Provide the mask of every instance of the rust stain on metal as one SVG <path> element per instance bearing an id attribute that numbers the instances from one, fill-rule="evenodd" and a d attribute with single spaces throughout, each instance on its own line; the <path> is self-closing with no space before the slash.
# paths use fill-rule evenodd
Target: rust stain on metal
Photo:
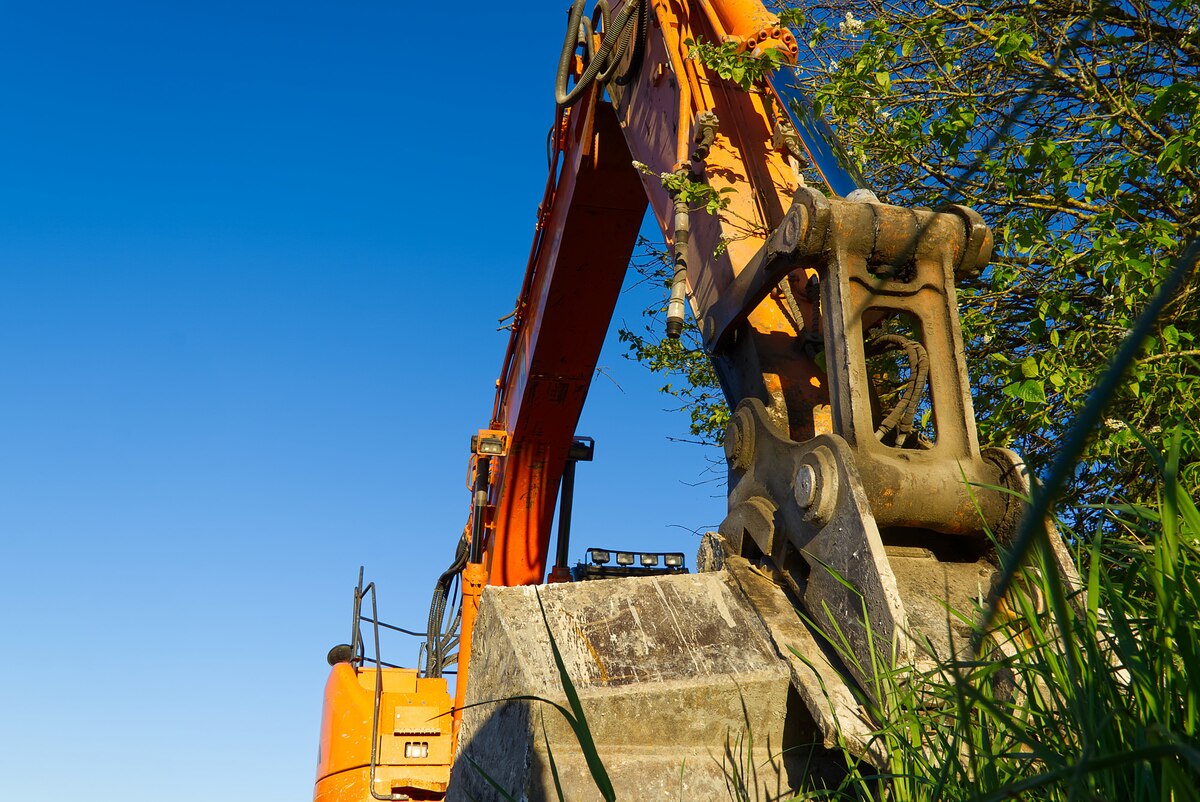
<path id="1" fill-rule="evenodd" d="M 545 464 L 541 462 L 532 462 L 530 468 L 530 478 L 527 492 L 524 498 L 526 510 L 531 510 L 540 492 L 540 478 Z"/>
<path id="2" fill-rule="evenodd" d="M 582 629 L 577 626 L 574 628 L 577 635 L 582 641 L 599 669 L 601 682 L 605 684 L 609 683 L 609 674 L 598 652 Z"/>

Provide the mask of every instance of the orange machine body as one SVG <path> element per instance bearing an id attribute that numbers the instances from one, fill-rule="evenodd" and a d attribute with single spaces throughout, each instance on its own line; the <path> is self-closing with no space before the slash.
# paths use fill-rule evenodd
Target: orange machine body
<path id="1" fill-rule="evenodd" d="M 450 701 L 446 680 L 420 678 L 416 670 L 383 668 L 379 708 L 374 791 L 384 798 L 400 794 L 412 800 L 441 800 L 446 793 L 453 753 Z M 367 802 L 372 799 L 371 788 L 372 737 L 376 688 L 376 669 L 360 668 L 344 661 L 333 666 L 326 684 L 314 802 Z"/>

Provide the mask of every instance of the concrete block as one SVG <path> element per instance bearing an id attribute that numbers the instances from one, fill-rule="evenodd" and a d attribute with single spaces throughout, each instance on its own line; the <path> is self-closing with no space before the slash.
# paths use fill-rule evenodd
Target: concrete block
<path id="1" fill-rule="evenodd" d="M 569 800 L 599 799 L 570 726 L 554 707 L 534 701 L 501 701 L 519 695 L 541 696 L 567 705 L 547 634 L 547 622 L 581 699 L 598 750 L 621 800 L 684 798 L 729 799 L 728 782 L 753 771 L 757 799 L 785 798 L 812 764 L 814 742 L 821 758 L 823 735 L 810 710 L 820 703 L 802 703 L 793 689 L 794 655 L 786 659 L 754 606 L 728 570 L 706 574 L 617 579 L 532 587 L 486 589 L 476 627 L 467 700 L 472 705 L 464 714 L 449 800 L 501 798 L 463 758 L 469 757 L 517 799 L 555 799 L 547 741 Z M 797 619 L 784 599 L 784 614 Z"/>

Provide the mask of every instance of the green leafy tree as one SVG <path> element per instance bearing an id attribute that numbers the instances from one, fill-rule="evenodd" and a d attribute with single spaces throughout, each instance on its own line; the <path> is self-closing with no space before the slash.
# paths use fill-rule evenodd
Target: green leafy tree
<path id="1" fill-rule="evenodd" d="M 667 251 L 643 238 L 639 241 L 637 254 L 631 266 L 640 276 L 644 285 L 662 290 L 660 301 L 651 303 L 643 312 L 643 325 L 635 327 L 623 324 L 619 330 L 619 339 L 627 345 L 629 357 L 635 359 L 652 371 L 666 376 L 668 380 L 659 390 L 677 400 L 680 410 L 687 412 L 690 418 L 690 432 L 701 444 L 714 445 L 720 443 L 729 420 L 729 411 L 712 365 L 695 325 L 687 325 L 679 339 L 663 337 L 665 325 L 665 300 L 669 292 L 673 271 Z"/>
<path id="2" fill-rule="evenodd" d="M 1185 246 L 1200 233 L 1200 120 L 1200 23 L 1197 2 L 1048 0 L 939 2 L 836 1 L 782 9 L 804 47 L 796 77 L 831 122 L 884 202 L 935 207 L 951 202 L 966 203 L 981 213 L 996 233 L 995 255 L 990 268 L 961 287 L 959 296 L 982 441 L 1012 446 L 1038 470 L 1052 458 L 1059 438 L 1148 298 Z M 1172 300 L 1076 473 L 1073 499 L 1084 504 L 1114 497 L 1138 501 L 1153 499 L 1152 469 L 1134 431 L 1158 441 L 1179 421 L 1189 425 L 1182 444 L 1182 482 L 1194 496 L 1200 484 L 1200 291 L 1193 280 Z M 643 341 L 631 340 L 640 359 L 666 357 Z M 709 409 L 700 416 L 701 424 L 720 417 Z"/>

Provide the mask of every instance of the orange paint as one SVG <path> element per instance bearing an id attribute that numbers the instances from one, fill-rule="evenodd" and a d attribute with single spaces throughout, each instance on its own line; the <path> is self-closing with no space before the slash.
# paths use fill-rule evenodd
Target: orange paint
<path id="1" fill-rule="evenodd" d="M 415 800 L 443 800 L 448 784 L 452 759 L 451 705 L 446 680 L 418 678 L 416 670 L 383 668 L 379 715 L 379 744 L 376 761 L 376 792 L 382 794 L 403 793 Z M 371 802 L 370 784 L 371 742 L 376 676 L 374 668 L 358 668 L 346 662 L 333 666 L 326 685 L 314 802 Z"/>
<path id="2" fill-rule="evenodd" d="M 462 616 L 459 647 L 459 657 L 457 666 L 458 678 L 453 709 L 453 742 L 456 747 L 458 732 L 462 716 L 462 708 L 465 702 L 473 632 L 478 613 L 481 595 L 487 580 L 487 569 L 482 563 L 468 563 L 463 570 L 461 578 L 462 588 Z"/>

